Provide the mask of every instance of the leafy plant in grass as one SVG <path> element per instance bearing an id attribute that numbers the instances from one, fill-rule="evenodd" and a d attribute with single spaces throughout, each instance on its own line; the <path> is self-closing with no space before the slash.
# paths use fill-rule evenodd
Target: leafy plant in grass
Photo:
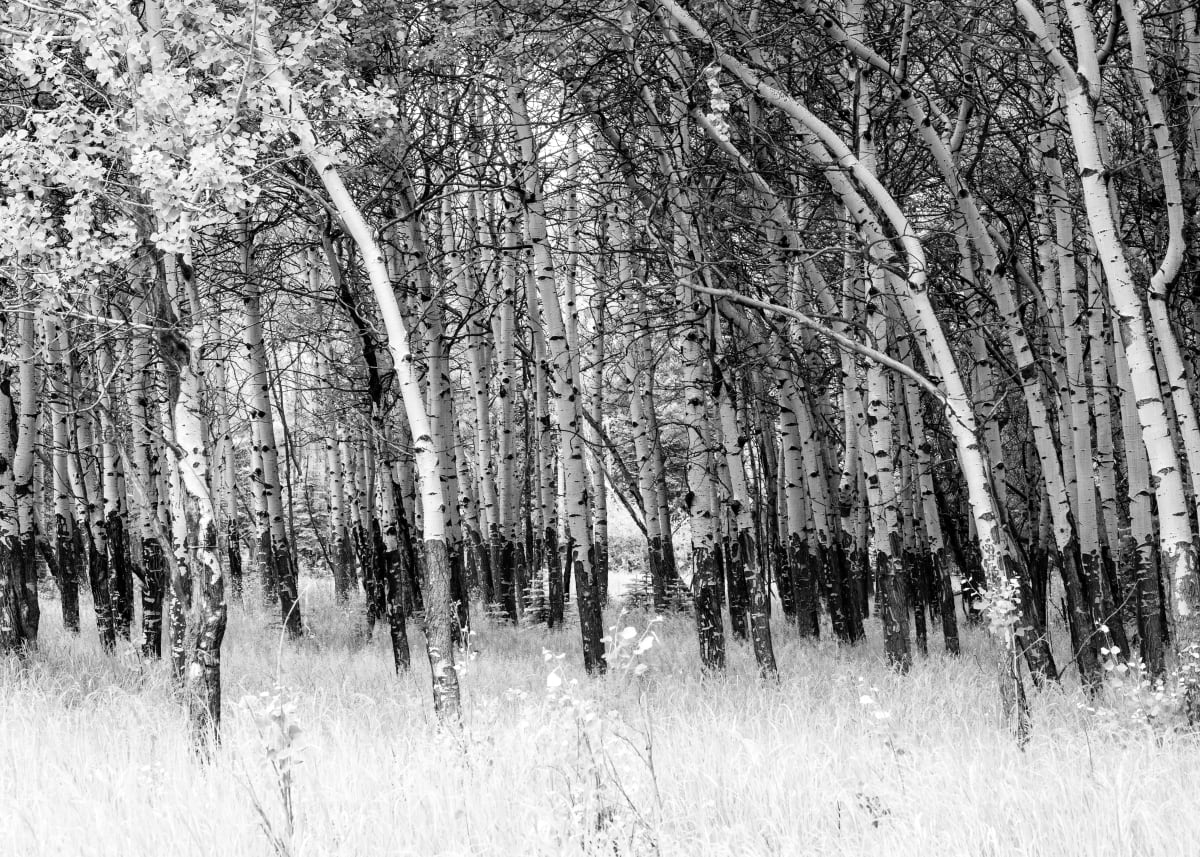
<path id="1" fill-rule="evenodd" d="M 609 670 L 616 683 L 589 684 L 586 691 L 577 679 L 565 676 L 565 655 L 543 650 L 543 660 L 550 668 L 545 681 L 545 703 L 553 734 L 564 742 L 564 762 L 556 769 L 561 774 L 571 822 L 571 835 L 585 850 L 606 844 L 635 853 L 657 849 L 653 822 L 644 812 L 648 802 L 635 793 L 639 785 L 650 788 L 654 810 L 662 808 L 653 758 L 653 735 L 641 681 L 650 668 L 643 658 L 659 640 L 654 628 L 662 618 L 654 617 L 644 629 L 621 625 L 623 611 L 604 639 Z M 603 692 L 623 692 L 637 686 L 645 728 L 642 732 L 631 727 L 616 709 L 604 705 Z"/>

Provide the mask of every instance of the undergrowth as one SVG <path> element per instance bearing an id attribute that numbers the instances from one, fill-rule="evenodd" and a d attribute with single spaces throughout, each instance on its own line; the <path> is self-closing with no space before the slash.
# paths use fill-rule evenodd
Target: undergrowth
<path id="1" fill-rule="evenodd" d="M 110 658 L 101 654 L 89 627 L 77 639 L 63 634 L 47 604 L 41 647 L 26 663 L 0 663 L 0 837 L 7 853 L 94 855 L 660 855 L 759 854 L 1173 855 L 1200 836 L 1193 796 L 1200 791 L 1200 744 L 1169 718 L 1170 693 L 1109 651 L 1109 680 L 1100 695 L 1086 699 L 1073 679 L 1030 693 L 1035 731 L 1022 751 L 1005 730 L 981 631 L 966 631 L 961 658 L 931 653 L 903 677 L 887 669 L 874 636 L 855 648 L 799 639 L 778 615 L 773 622 L 782 681 L 776 686 L 758 682 L 749 644 L 731 641 L 727 676 L 701 676 L 690 618 L 610 611 L 607 676 L 588 679 L 579 665 L 577 628 L 507 627 L 482 618 L 474 622 L 470 657 L 463 659 L 464 725 L 460 733 L 442 731 L 435 722 L 423 663 L 404 676 L 392 674 L 386 633 L 364 645 L 357 611 L 334 607 L 323 591 L 311 589 L 304 598 L 309 637 L 283 646 L 258 610 L 233 609 L 225 650 L 224 744 L 209 764 L 199 764 L 189 751 L 181 706 L 172 694 L 166 665 L 141 660 L 132 644 Z"/>

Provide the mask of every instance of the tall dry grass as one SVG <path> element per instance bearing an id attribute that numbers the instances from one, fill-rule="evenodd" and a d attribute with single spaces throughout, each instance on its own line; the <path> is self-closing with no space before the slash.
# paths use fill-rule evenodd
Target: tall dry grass
<path id="1" fill-rule="evenodd" d="M 0 855 L 546 855 L 555 854 L 772 855 L 1176 855 L 1200 852 L 1200 749 L 1195 738 L 1145 726 L 1115 692 L 1106 711 L 1088 712 L 1074 684 L 1033 694 L 1034 736 L 1022 752 L 1000 723 L 994 682 L 977 656 L 983 639 L 967 633 L 963 658 L 918 657 L 910 676 L 897 677 L 883 664 L 877 639 L 855 648 L 799 641 L 780 620 L 775 627 L 782 682 L 777 688 L 758 683 L 748 646 L 732 644 L 728 677 L 702 679 L 689 620 L 671 619 L 654 625 L 659 641 L 636 657 L 627 641 L 616 674 L 595 682 L 579 675 L 576 632 L 481 626 L 463 676 L 466 722 L 462 736 L 440 734 L 432 720 L 427 668 L 419 657 L 412 675 L 393 676 L 384 633 L 364 647 L 355 640 L 357 618 L 333 607 L 323 590 L 305 596 L 310 638 L 281 646 L 258 610 L 233 610 L 225 650 L 225 745 L 209 765 L 191 758 L 179 703 L 172 699 L 164 665 L 141 662 L 130 650 L 112 658 L 100 655 L 91 628 L 75 639 L 64 635 L 48 604 L 41 647 L 25 665 L 0 665 Z M 289 748 L 264 749 L 272 712 L 302 729 Z M 291 824 L 280 788 L 280 764 L 290 778 Z M 633 614 L 618 621 L 645 630 L 650 617 Z"/>

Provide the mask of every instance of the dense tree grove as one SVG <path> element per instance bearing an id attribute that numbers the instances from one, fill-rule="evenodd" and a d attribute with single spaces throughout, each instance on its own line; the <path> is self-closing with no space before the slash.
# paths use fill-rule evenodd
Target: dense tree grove
<path id="1" fill-rule="evenodd" d="M 37 642 L 40 611 L 53 607 L 74 632 L 89 602 L 104 650 L 134 639 L 146 659 L 169 658 L 200 747 L 220 736 L 222 647 L 229 611 L 254 598 L 271 606 L 287 639 L 305 635 L 304 582 L 324 578 L 366 634 L 387 627 L 397 671 L 411 669 L 410 639 L 424 639 L 437 715 L 450 726 L 460 714 L 457 666 L 480 609 L 514 623 L 577 624 L 587 672 L 606 670 L 602 608 L 613 597 L 609 517 L 630 519 L 644 537 L 636 586 L 658 611 L 692 611 L 703 671 L 723 671 L 729 635 L 750 644 L 763 681 L 785 680 L 772 635 L 829 636 L 853 646 L 878 622 L 887 660 L 901 673 L 935 644 L 958 654 L 960 621 L 988 625 L 999 692 L 1017 735 L 1027 734 L 1026 682 L 1053 683 L 1072 670 L 1095 692 L 1107 668 L 1136 661 L 1171 691 L 1188 720 L 1200 719 L 1200 419 L 1200 252 L 1200 14 L 1190 0 L 1016 0 L 1012 3 L 875 0 L 471 0 L 318 0 L 316 4 L 194 0 L 10 0 L 0 15 L 0 648 L 19 657 Z M 1055 662 L 1050 634 L 1069 634 L 1071 661 Z"/>

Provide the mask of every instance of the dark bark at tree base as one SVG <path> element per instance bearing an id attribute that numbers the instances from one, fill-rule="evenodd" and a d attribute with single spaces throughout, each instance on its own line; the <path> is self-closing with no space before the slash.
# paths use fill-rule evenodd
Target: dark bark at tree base
<path id="1" fill-rule="evenodd" d="M 572 542 L 568 547 L 574 559 L 573 564 L 576 589 L 577 608 L 579 616 L 585 671 L 591 675 L 603 674 L 607 668 L 602 639 L 604 634 L 602 611 L 592 557 L 574 556 L 579 552 Z"/>
<path id="2" fill-rule="evenodd" d="M 396 499 L 396 517 L 400 547 L 402 580 L 406 615 L 410 616 L 425 609 L 420 572 L 421 562 L 419 555 L 419 548 L 404 508 L 400 487 L 394 484 L 394 495 Z"/>
<path id="3" fill-rule="evenodd" d="M 70 523 L 60 516 L 56 516 L 55 578 L 59 588 L 63 625 L 68 632 L 76 634 L 80 633 L 79 592 L 79 581 L 81 576 L 80 561 L 70 530 Z"/>
<path id="4" fill-rule="evenodd" d="M 647 550 L 647 560 L 651 586 L 653 610 L 660 613 L 665 611 L 668 606 L 666 586 L 663 571 L 663 552 L 661 535 L 648 539 Z"/>
<path id="5" fill-rule="evenodd" d="M 278 569 L 273 555 L 272 542 L 269 531 L 263 529 L 258 536 L 256 563 L 259 571 L 263 606 L 268 609 L 277 606 L 279 599 L 279 588 Z"/>
<path id="6" fill-rule="evenodd" d="M 348 605 L 353 582 L 352 577 L 353 553 L 349 537 L 343 531 L 334 535 L 332 547 L 333 557 L 334 596 L 335 604 L 342 606 Z"/>
<path id="7" fill-rule="evenodd" d="M 1095 621 L 1091 614 L 1078 542 L 1073 536 L 1059 553 L 1061 577 L 1063 581 L 1067 607 L 1067 617 L 1072 646 L 1072 651 L 1084 687 L 1090 695 L 1099 691 L 1103 676 L 1099 652 L 1099 640 Z"/>
<path id="8" fill-rule="evenodd" d="M 168 635 L 170 650 L 172 677 L 177 686 L 182 687 L 184 683 L 187 654 L 186 640 L 187 620 L 185 607 L 179 591 L 183 583 L 178 577 L 171 581 L 166 595 L 167 607 Z"/>
<path id="9" fill-rule="evenodd" d="M 865 632 L 859 603 L 860 599 L 858 594 L 859 588 L 854 571 L 855 565 L 851 557 L 847 552 L 840 536 L 833 544 L 831 561 L 836 579 L 841 591 L 840 600 L 842 629 L 843 633 L 842 642 L 853 644 L 863 639 Z"/>
<path id="10" fill-rule="evenodd" d="M 1022 749 L 1027 742 L 1032 728 L 1032 723 L 1026 691 L 1020 673 L 1019 661 L 1015 658 L 1009 658 L 1002 650 L 997 663 L 1001 700 L 1006 722 L 1010 724 L 1018 744 Z"/>
<path id="11" fill-rule="evenodd" d="M 230 596 L 236 604 L 242 604 L 244 595 L 244 575 L 241 552 L 241 538 L 239 529 L 236 521 L 230 521 L 227 526 L 226 535 L 226 550 L 229 573 L 230 587 Z"/>
<path id="12" fill-rule="evenodd" d="M 910 645 L 907 606 L 905 600 L 902 579 L 904 572 L 898 556 L 878 550 L 875 555 L 875 577 L 879 600 L 879 609 L 884 631 L 885 651 L 889 665 L 903 674 L 910 669 L 912 660 Z"/>
<path id="13" fill-rule="evenodd" d="M 143 657 L 157 659 L 162 658 L 163 614 L 163 595 L 165 582 L 165 572 L 161 546 L 157 539 L 149 538 L 143 541 L 142 551 L 143 561 L 143 575 L 141 592 L 143 641 L 142 646 Z"/>
<path id="14" fill-rule="evenodd" d="M 473 597 L 488 602 L 485 593 L 485 582 L 491 580 L 492 553 L 490 547 L 490 542 L 484 539 L 481 533 L 472 530 L 471 536 L 473 549 L 476 557 L 475 571 L 469 582 L 468 601 Z"/>
<path id="15" fill-rule="evenodd" d="M 923 576 L 924 568 L 922 559 L 908 551 L 903 551 L 901 565 L 906 570 L 900 581 L 906 604 L 912 613 L 917 650 L 922 655 L 928 655 L 928 630 L 925 610 L 926 606 L 924 595 Z"/>
<path id="16" fill-rule="evenodd" d="M 1162 614 L 1159 564 L 1157 551 L 1151 548 L 1149 562 L 1144 562 L 1133 537 L 1127 537 L 1123 546 L 1124 564 L 1126 571 L 1126 578 L 1135 581 L 1136 603 L 1136 616 L 1140 642 L 1140 653 L 1150 675 L 1156 679 L 1165 673 L 1166 666 L 1165 647 L 1166 637 Z"/>
<path id="17" fill-rule="evenodd" d="M 965 621 L 968 626 L 978 626 L 982 621 L 982 614 L 978 606 L 982 594 L 986 589 L 977 539 L 968 539 L 960 534 L 966 526 L 960 513 L 951 508 L 941 488 L 941 481 L 934 476 L 935 497 L 944 536 L 952 559 L 959 572 L 962 603 Z"/>
<path id="18" fill-rule="evenodd" d="M 721 607 L 717 592 L 718 582 L 716 563 L 711 550 L 703 546 L 693 546 L 693 593 L 702 667 L 708 671 L 724 671 L 726 663 L 723 621 Z"/>
<path id="19" fill-rule="evenodd" d="M 607 605 L 609 600 L 609 554 L 607 542 L 593 541 L 593 548 L 596 559 L 597 579 L 601 606 Z"/>
<path id="20" fill-rule="evenodd" d="M 427 590 L 427 601 L 425 625 L 427 655 L 431 668 L 435 711 L 442 724 L 456 726 L 461 720 L 461 704 L 458 677 L 454 664 L 451 625 L 453 621 L 450 602 L 450 581 L 451 571 L 448 551 L 445 541 L 440 539 L 426 539 L 424 544 L 425 579 Z"/>
<path id="21" fill-rule="evenodd" d="M 402 571 L 400 565 L 400 557 L 398 552 L 381 552 L 383 577 L 384 613 L 387 617 L 392 648 L 394 669 L 398 674 L 407 671 L 411 664 L 411 655 L 407 636 L 405 607 L 402 588 Z"/>
<path id="22" fill-rule="evenodd" d="M 722 545 L 724 581 L 730 618 L 730 628 L 734 638 L 744 641 L 749 638 L 748 614 L 750 597 L 746 577 L 746 563 L 738 542 L 730 539 L 724 539 Z"/>
<path id="23" fill-rule="evenodd" d="M 486 572 L 481 582 L 481 599 L 486 606 L 498 601 L 498 579 L 503 543 L 497 524 L 491 523 L 487 548 L 489 560 Z"/>
<path id="24" fill-rule="evenodd" d="M 546 628 L 556 628 L 563 624 L 566 594 L 566 581 L 562 566 L 558 562 L 558 531 L 552 527 L 546 527 L 543 551 L 546 558 Z M 568 544 L 568 557 L 575 546 Z"/>
<path id="25" fill-rule="evenodd" d="M 37 551 L 33 533 L 12 538 L 7 546 L 0 547 L 0 586 L 4 586 L 4 628 L 0 632 L 0 650 L 16 652 L 22 654 L 36 646 L 41 614 L 38 598 Z"/>
<path id="26" fill-rule="evenodd" d="M 1018 554 L 1004 557 L 1005 579 L 1018 582 L 1020 597 L 1019 613 L 1021 630 L 1016 633 L 1015 640 L 1018 654 L 1023 654 L 1036 687 L 1048 681 L 1058 681 L 1059 673 L 1050 648 L 1049 638 L 1037 614 L 1030 591 L 1030 577 L 1028 565 L 1023 562 L 1023 557 Z"/>
<path id="27" fill-rule="evenodd" d="M 363 618 L 363 633 L 366 639 L 370 641 L 379 613 L 379 600 L 377 590 L 379 584 L 376 558 L 375 539 L 367 534 L 362 525 L 356 525 L 351 531 L 358 563 L 361 571 L 361 580 L 364 593 Z"/>
<path id="28" fill-rule="evenodd" d="M 272 563 L 275 570 L 274 575 L 278 588 L 278 598 L 283 626 L 286 630 L 289 638 L 296 639 L 303 635 L 303 623 L 298 593 L 298 580 L 290 546 L 286 539 L 272 539 Z"/>
<path id="29" fill-rule="evenodd" d="M 1132 592 L 1126 593 L 1118 580 L 1115 561 L 1107 547 L 1103 547 L 1100 556 L 1100 581 L 1102 588 L 1102 608 L 1101 621 L 1109 627 L 1109 634 L 1113 643 L 1118 647 L 1125 658 L 1132 654 L 1132 647 L 1126 631 L 1126 617 L 1128 613 L 1128 606 L 1135 598 Z"/>
<path id="30" fill-rule="evenodd" d="M 133 594 L 133 577 L 129 554 L 129 548 L 123 520 L 119 513 L 113 512 L 108 515 L 106 522 L 110 560 L 110 588 L 113 604 L 113 617 L 115 634 L 126 641 L 130 640 L 134 615 Z"/>
<path id="31" fill-rule="evenodd" d="M 21 554 L 21 543 L 17 537 L 0 539 L 0 654 L 14 654 L 23 655 L 28 647 L 36 643 L 36 628 L 26 627 L 26 613 L 24 589 L 25 564 Z"/>
<path id="32" fill-rule="evenodd" d="M 820 637 L 820 628 L 819 599 L 816 587 L 816 579 L 813 560 L 807 543 L 798 533 L 791 533 L 789 540 L 789 558 L 798 632 L 801 637 Z"/>
<path id="33" fill-rule="evenodd" d="M 86 539 L 89 577 L 96 619 L 97 631 L 103 650 L 110 653 L 115 650 L 116 640 L 113 605 L 107 555 L 99 551 L 89 529 Z"/>
<path id="34" fill-rule="evenodd" d="M 227 624 L 227 609 L 224 586 L 224 575 L 219 565 L 217 550 L 217 535 L 215 527 L 210 525 L 209 532 L 204 535 L 205 545 L 200 551 L 201 558 L 196 567 L 201 576 L 199 590 L 199 617 L 185 687 L 192 744 L 197 753 L 206 756 L 220 743 L 221 709 L 221 647 Z"/>
<path id="35" fill-rule="evenodd" d="M 500 561 L 496 573 L 496 579 L 495 588 L 497 592 L 497 599 L 503 616 L 508 622 L 516 623 L 518 618 L 517 608 L 516 577 L 516 545 L 508 538 L 501 536 L 501 542 L 499 546 Z"/>
<path id="36" fill-rule="evenodd" d="M 742 530 L 733 548 L 738 552 L 743 575 L 744 586 L 749 593 L 748 615 L 750 635 L 760 676 L 765 680 L 778 680 L 778 672 L 769 620 L 768 608 L 769 598 L 766 582 L 760 572 L 757 560 L 758 555 L 755 535 L 752 530 Z"/>
<path id="37" fill-rule="evenodd" d="M 777 571 L 776 584 L 783 612 L 786 620 L 794 624 L 798 621 L 797 614 L 795 570 L 792 566 L 788 545 L 781 539 L 774 544 L 775 566 Z"/>
<path id="38" fill-rule="evenodd" d="M 470 628 L 469 595 L 467 581 L 465 557 L 462 542 L 456 540 L 447 542 L 448 551 L 451 568 L 451 599 L 455 620 L 452 630 L 453 642 L 462 648 L 466 645 Z"/>
<path id="39" fill-rule="evenodd" d="M 944 645 L 947 653 L 956 656 L 961 653 L 961 648 L 958 630 L 956 605 L 950 568 L 943 553 L 937 552 L 931 556 L 931 562 L 938 585 L 938 595 L 941 600 L 939 611 L 941 620 Z"/>

